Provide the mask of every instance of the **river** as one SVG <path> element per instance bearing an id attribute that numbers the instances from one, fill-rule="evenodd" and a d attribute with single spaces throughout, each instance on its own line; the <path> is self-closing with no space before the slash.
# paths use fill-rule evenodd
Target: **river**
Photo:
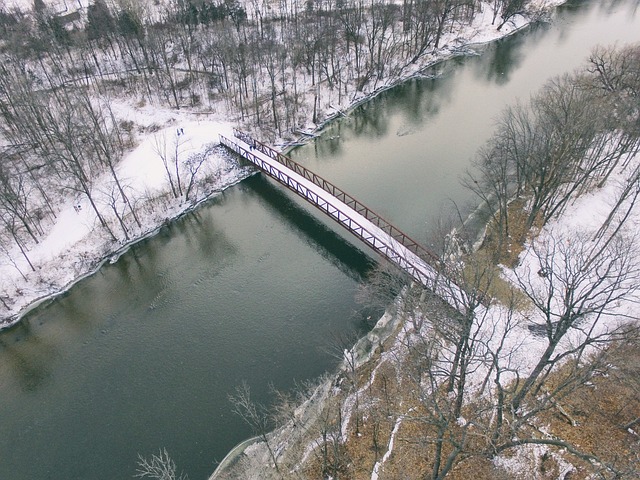
<path id="1" fill-rule="evenodd" d="M 135 474 L 137 454 L 148 455 L 164 447 L 192 480 L 206 478 L 229 450 L 252 432 L 232 413 L 228 395 L 245 379 L 257 399 L 268 402 L 270 385 L 289 390 L 299 381 L 315 377 L 336 366 L 335 344 L 364 331 L 380 312 L 359 305 L 355 300 L 357 290 L 372 265 L 371 254 L 311 208 L 258 175 L 235 186 L 190 215 L 185 216 L 79 284 L 62 297 L 32 312 L 18 326 L 0 333 L 0 478 L 11 480 L 56 479 L 128 479 Z M 476 202 L 458 183 L 478 147 L 490 136 L 494 119 L 505 105 L 526 98 L 548 78 L 579 66 L 594 45 L 640 40 L 640 17 L 628 1 L 604 8 L 598 3 L 579 2 L 562 8 L 552 24 L 532 28 L 483 49 L 483 56 L 454 59 L 433 68 L 434 79 L 412 80 L 377 97 L 345 118 L 330 125 L 315 142 L 293 152 L 292 156 L 359 199 L 418 240 L 429 243 L 428 233 L 441 213 Z"/>

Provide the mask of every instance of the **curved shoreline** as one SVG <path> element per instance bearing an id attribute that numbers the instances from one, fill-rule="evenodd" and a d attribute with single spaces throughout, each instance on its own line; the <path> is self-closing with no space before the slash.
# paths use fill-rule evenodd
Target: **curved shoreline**
<path id="1" fill-rule="evenodd" d="M 172 217 L 166 219 L 145 232 L 141 235 L 132 239 L 99 258 L 95 260 L 95 264 L 85 272 L 77 276 L 55 291 L 32 300 L 15 314 L 0 320 L 0 332 L 10 329 L 20 323 L 25 316 L 47 302 L 51 302 L 68 292 L 74 286 L 81 281 L 97 273 L 107 262 L 114 263 L 124 254 L 135 245 L 145 240 L 154 236 L 166 225 L 173 222 L 197 209 L 206 202 L 213 199 L 221 194 L 227 189 L 234 186 L 258 172 L 250 172 L 243 174 L 239 172 L 237 178 L 232 182 L 226 184 L 182 210 Z"/>
<path id="2" fill-rule="evenodd" d="M 484 41 L 466 43 L 455 49 L 450 50 L 449 47 L 442 47 L 442 53 L 448 50 L 451 52 L 442 57 L 434 60 L 421 67 L 418 71 L 405 76 L 398 77 L 390 83 L 379 87 L 363 97 L 357 99 L 347 107 L 341 110 L 337 110 L 316 126 L 313 130 L 301 132 L 301 136 L 297 137 L 295 141 L 282 144 L 282 152 L 285 153 L 293 149 L 306 144 L 320 136 L 325 128 L 342 117 L 346 117 L 357 108 L 373 99 L 383 93 L 414 79 L 431 78 L 432 76 L 424 75 L 423 71 L 456 58 L 483 54 L 470 49 L 470 47 L 481 47 L 486 46 L 518 33 L 530 27 L 541 20 L 535 22 L 531 21 L 519 26 L 499 37 Z M 549 11 L 566 3 L 564 0 L 562 2 L 555 4 Z"/>
<path id="3" fill-rule="evenodd" d="M 239 461 L 239 457 L 244 454 L 244 451 L 250 446 L 260 442 L 260 436 L 255 436 L 241 442 L 228 452 L 226 456 L 221 460 L 214 471 L 208 479 L 209 480 L 215 480 L 217 476 L 223 473 L 226 468 L 231 468 L 235 463 Z"/>
<path id="4" fill-rule="evenodd" d="M 298 138 L 295 144 L 289 146 L 285 145 L 283 151 L 285 153 L 318 137 L 329 124 L 353 112 L 356 108 L 388 90 L 401 85 L 413 79 L 424 77 L 422 72 L 439 64 L 459 57 L 482 53 L 466 50 L 462 50 L 475 46 L 485 46 L 508 37 L 528 28 L 536 23 L 531 21 L 524 24 L 492 40 L 468 43 L 463 45 L 449 54 L 426 65 L 417 72 L 407 76 L 399 78 L 390 84 L 381 87 L 364 97 L 357 100 L 346 109 L 337 111 L 326 119 L 312 131 L 304 133 L 304 138 Z M 246 449 L 261 442 L 259 437 L 252 437 L 234 446 L 213 471 L 208 480 L 216 480 L 219 476 L 225 474 L 224 470 L 231 467 L 237 463 L 239 457 L 245 454 Z M 386 326 L 390 323 L 394 327 L 385 330 L 384 334 L 377 338 L 381 341 L 389 337 L 397 325 L 398 319 L 395 315 L 392 322 L 383 321 L 389 315 L 386 311 L 371 331 L 359 339 L 352 348 L 358 350 L 358 346 L 362 347 L 367 345 L 371 348 L 373 344 L 371 336 L 380 324 Z M 480 204 L 469 216 L 468 221 L 477 215 L 484 205 Z M 550 12 L 555 8 L 566 3 L 564 0 L 551 6 L 548 10 Z M 395 301 L 401 301 L 403 293 L 402 291 Z M 316 390 L 322 389 L 325 384 L 321 384 Z M 476 239 L 476 245 L 481 239 Z M 275 434 L 279 429 L 269 434 Z M 480 238 L 484 234 L 479 234 Z M 362 362 L 366 361 L 365 357 Z"/>
<path id="5" fill-rule="evenodd" d="M 384 342 L 396 332 L 402 324 L 402 315 L 398 315 L 395 311 L 398 303 L 402 302 L 403 294 L 406 290 L 406 287 L 384 313 L 372 329 L 362 337 L 351 347 L 357 368 L 370 360 Z M 254 456 L 260 455 L 269 458 L 260 436 L 255 436 L 241 442 L 232 448 L 220 462 L 207 480 L 217 480 L 223 478 L 222 475 L 234 474 L 233 470 L 242 460 L 243 455 L 250 462 L 250 458 L 245 453 L 247 449 L 254 446 L 258 452 Z M 296 408 L 296 417 L 300 419 L 303 425 L 307 425 L 315 423 L 324 404 L 330 393 L 335 381 L 335 375 L 332 375 L 315 388 L 309 398 Z M 266 434 L 280 444 L 285 444 L 295 438 L 296 432 L 296 427 L 290 419 L 288 423 Z M 351 368 L 343 361 L 337 366 L 337 373 Z"/>

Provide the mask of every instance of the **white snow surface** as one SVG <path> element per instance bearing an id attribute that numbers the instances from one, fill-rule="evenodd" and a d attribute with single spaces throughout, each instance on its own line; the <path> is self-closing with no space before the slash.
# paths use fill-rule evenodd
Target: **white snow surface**
<path id="1" fill-rule="evenodd" d="M 7 254 L 0 254 L 0 294 L 6 295 L 11 303 L 11 311 L 2 313 L 6 320 L 0 326 L 6 327 L 16 322 L 29 307 L 37 305 L 40 301 L 65 290 L 79 279 L 92 272 L 107 258 L 114 260 L 132 243 L 154 233 L 163 223 L 193 208 L 195 204 L 209 196 L 205 194 L 186 203 L 183 198 L 163 202 L 161 211 L 152 211 L 142 218 L 142 226 L 136 231 L 131 232 L 131 240 L 120 239 L 115 244 L 109 241 L 98 223 L 96 215 L 85 197 L 68 198 L 47 235 L 29 249 L 28 256 L 37 271 L 31 271 L 26 261 L 15 247 L 9 254 L 15 263 L 9 262 Z M 194 121 L 187 116 L 175 118 L 177 113 L 160 109 L 150 109 L 146 114 L 150 117 L 170 125 L 159 129 L 143 138 L 139 145 L 123 158 L 117 169 L 119 177 L 128 187 L 131 201 L 138 201 L 161 196 L 167 193 L 169 187 L 162 161 L 153 147 L 158 140 L 166 140 L 170 149 L 179 140 L 180 158 L 185 159 L 217 142 L 219 134 L 231 135 L 232 125 L 221 121 Z M 210 154 L 202 169 L 202 174 L 215 175 L 216 183 L 210 189 L 214 193 L 236 183 L 250 173 L 225 158 Z M 94 189 L 97 201 L 104 200 L 103 192 L 111 180 L 106 174 Z M 177 136 L 177 128 L 183 129 L 184 134 Z M 132 112 L 129 118 L 136 116 Z"/>
<path id="2" fill-rule="evenodd" d="M 376 462 L 373 469 L 371 476 L 371 480 L 378 480 L 380 472 L 383 467 L 384 463 L 386 462 L 393 452 L 394 445 L 396 436 L 405 417 L 401 415 L 397 417 L 392 430 L 388 444 L 388 449 L 384 454 L 381 460 Z"/>

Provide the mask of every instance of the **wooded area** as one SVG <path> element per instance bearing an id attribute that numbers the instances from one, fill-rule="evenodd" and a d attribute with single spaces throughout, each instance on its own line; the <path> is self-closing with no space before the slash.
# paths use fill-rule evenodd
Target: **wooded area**
<path id="1" fill-rule="evenodd" d="M 260 471 L 264 478 L 371 478 L 374 473 L 382 478 L 513 478 L 500 466 L 514 457 L 522 466 L 523 478 L 634 478 L 640 475 L 637 426 L 640 401 L 637 392 L 639 329 L 636 310 L 640 281 L 636 211 L 640 142 L 640 46 L 595 49 L 584 69 L 551 81 L 527 103 L 506 109 L 498 122 L 495 135 L 478 155 L 476 173 L 468 175 L 466 182 L 495 212 L 481 247 L 474 250 L 473 239 L 458 222 L 447 223 L 434 235 L 449 275 L 463 289 L 466 315 L 461 314 L 415 284 L 396 297 L 401 287 L 394 273 L 382 268 L 367 283 L 364 299 L 394 305 L 399 327 L 387 342 L 371 345 L 374 360 L 361 364 L 352 340 L 337 342 L 335 352 L 342 362 L 341 374 L 322 390 L 301 390 L 302 398 L 317 403 L 317 394 L 325 397 L 315 416 L 306 411 L 278 408 L 273 416 L 252 406 L 246 385 L 237 395 L 254 415 L 251 424 L 270 449 L 269 466 L 249 465 L 248 471 Z M 603 222 L 582 230 L 549 226 L 583 195 L 599 191 L 610 181 L 619 186 Z M 305 434 L 288 433 L 292 426 L 302 422 Z M 266 434 L 273 425 L 285 425 L 276 437 Z M 286 448 L 278 450 L 287 437 Z"/>
<path id="2" fill-rule="evenodd" d="M 118 176 L 116 165 L 136 141 L 137 127 L 122 111 L 127 104 L 147 105 L 206 113 L 220 109 L 240 125 L 260 131 L 260 139 L 293 138 L 299 129 L 325 120 L 335 105 L 348 104 L 390 79 L 404 78 L 408 67 L 439 46 L 443 36 L 470 22 L 480 5 L 472 0 L 411 0 L 399 3 L 388 0 L 261 2 L 186 0 L 150 3 L 122 0 L 112 3 L 96 0 L 85 10 L 60 15 L 41 0 L 36 0 L 30 12 L 0 7 L 0 248 L 1 258 L 22 272 L 35 269 L 28 251 L 44 237 L 55 220 L 62 203 L 70 198 L 85 198 L 96 215 L 107 244 L 128 235 L 140 223 L 141 207 L 130 200 L 131 192 L 125 179 Z M 206 157 L 179 158 L 180 140 L 156 139 L 156 152 L 165 166 L 172 195 L 188 200 L 203 179 L 200 168 Z M 521 0 L 496 0 L 491 4 L 497 29 L 526 7 Z M 110 186 L 96 188 L 97 177 L 110 174 Z M 6 308 L 8 297 L 0 292 L 0 299 Z M 16 259 L 15 246 L 24 260 Z"/>

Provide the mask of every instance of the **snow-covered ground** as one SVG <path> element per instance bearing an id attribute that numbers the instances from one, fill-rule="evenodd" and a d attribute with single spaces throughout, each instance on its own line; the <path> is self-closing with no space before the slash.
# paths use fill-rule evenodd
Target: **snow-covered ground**
<path id="1" fill-rule="evenodd" d="M 640 166 L 640 153 L 623 168 L 619 168 L 604 186 L 574 199 L 570 206 L 558 217 L 549 222 L 526 246 L 515 269 L 503 268 L 504 278 L 518 285 L 517 278 L 525 279 L 532 290 L 545 291 L 549 282 L 537 273 L 540 269 L 539 252 L 548 244 L 557 246 L 554 264 L 560 273 L 564 270 L 563 260 L 572 256 L 563 256 L 558 252 L 571 250 L 573 241 L 599 252 L 603 242 L 592 239 L 608 216 L 629 176 Z M 477 343 L 473 353 L 474 359 L 468 370 L 467 394 L 470 399 L 480 395 L 492 397 L 492 379 L 486 384 L 487 369 L 490 365 L 485 354 L 490 350 L 495 353 L 501 347 L 499 364 L 503 370 L 501 382 L 504 386 L 518 374 L 521 380 L 531 372 L 541 357 L 548 344 L 546 337 L 532 334 L 529 328 L 534 323 L 545 324 L 541 313 L 533 308 L 513 312 L 497 302 L 482 311 L 486 316 L 477 319 L 472 336 Z M 640 208 L 634 208 L 620 233 L 629 246 L 631 273 L 627 280 L 628 290 L 622 285 L 625 296 L 607 306 L 603 316 L 588 315 L 578 327 L 569 332 L 556 350 L 556 356 L 581 344 L 587 334 L 593 338 L 604 335 L 626 322 L 637 322 L 639 315 L 640 290 L 637 285 L 640 272 L 640 251 L 637 247 L 637 233 L 640 226 Z M 385 347 L 362 386 L 351 392 L 342 403 L 341 438 L 349 438 L 350 421 L 355 413 L 356 400 L 360 403 L 361 415 L 377 373 L 386 365 L 398 375 L 397 383 L 401 385 L 404 372 L 403 362 L 407 361 L 407 346 L 420 337 L 428 339 L 433 325 L 429 318 L 420 318 L 421 312 L 415 311 L 404 320 L 391 345 Z M 528 472 L 538 472 L 540 459 L 547 455 L 553 457 L 561 472 L 558 479 L 576 468 L 565 459 L 542 445 L 522 445 L 494 458 L 494 464 L 516 478 L 534 478 Z M 371 480 L 382 478 L 384 467 L 396 448 L 396 437 L 404 421 L 412 422 L 411 409 L 397 412 L 390 437 L 380 457 L 371 470 Z M 307 461 L 322 442 L 317 438 L 308 440 L 304 457 Z M 445 343 L 441 341 L 443 363 L 450 363 L 454 352 L 448 352 Z M 578 290 L 589 287 L 591 273 L 597 278 L 600 272 L 594 270 L 583 275 L 585 280 Z M 560 287 L 551 303 L 562 305 L 564 290 Z M 370 333 L 368 341 L 370 346 L 379 345 L 381 338 Z M 367 353 L 357 360 L 358 365 L 369 359 L 371 352 L 366 348 Z M 626 212 L 629 202 L 622 204 L 619 220 Z M 360 346 L 344 354 L 359 356 Z M 574 258 L 578 265 L 584 265 L 585 258 Z M 274 443 L 287 442 L 275 435 Z M 458 422 L 463 425 L 468 421 L 459 417 Z M 544 436 L 545 429 L 543 425 L 539 432 Z M 388 321 L 385 316 L 379 326 Z M 260 467 L 254 464 L 253 468 L 258 472 Z M 591 351 L 589 347 L 584 352 L 588 355 Z M 284 428 L 281 435 L 289 434 Z M 256 444 L 254 450 L 261 451 Z M 247 452 L 252 459 L 253 452 Z M 345 371 L 349 368 L 345 361 Z"/>
<path id="2" fill-rule="evenodd" d="M 5 328 L 15 323 L 29 309 L 41 301 L 67 289 L 79 279 L 94 271 L 103 260 L 116 257 L 129 244 L 153 233 L 164 223 L 193 207 L 193 201 L 165 203 L 164 210 L 146 209 L 142 227 L 130 233 L 132 238 L 111 242 L 97 225 L 97 218 L 86 202 L 78 198 L 69 198 L 47 235 L 36 245 L 30 245 L 28 255 L 37 270 L 33 272 L 17 248 L 0 256 L 0 294 L 6 301 L 0 307 L 0 328 Z M 170 190 L 162 162 L 154 147 L 160 142 L 171 144 L 176 141 L 177 129 L 182 128 L 185 133 L 178 139 L 182 156 L 186 157 L 218 142 L 218 133 L 230 135 L 233 125 L 226 120 L 236 118 L 223 101 L 213 110 L 214 114 L 193 113 L 185 109 L 178 111 L 146 105 L 135 106 L 124 100 L 111 100 L 111 108 L 118 117 L 132 121 L 139 132 L 136 139 L 138 146 L 124 157 L 118 168 L 118 173 L 129 187 L 132 202 L 139 205 L 152 197 L 166 197 Z M 467 27 L 443 37 L 440 49 L 429 53 L 404 71 L 402 78 L 390 78 L 385 82 L 379 82 L 373 91 L 364 91 L 350 97 L 345 96 L 342 104 L 333 106 L 334 111 L 326 111 L 329 118 L 418 73 L 428 65 L 460 53 L 466 47 L 487 42 L 507 35 L 526 25 L 528 20 L 518 15 L 499 32 L 492 23 L 492 11 L 489 4 L 484 3 L 475 20 Z M 215 185 L 211 185 L 208 194 L 234 184 L 249 174 L 227 158 L 210 154 L 202 174 L 216 177 Z M 107 191 L 110 178 L 105 175 L 94 188 L 98 196 Z M 26 9 L 31 7 L 31 1 L 13 0 L 7 6 L 15 5 Z M 307 129 L 313 131 L 322 127 L 309 122 Z M 559 0 L 543 4 L 546 8 L 563 2 Z"/>
<path id="3" fill-rule="evenodd" d="M 81 8 L 86 8 L 91 2 L 88 0 L 44 0 L 45 5 L 52 9 L 52 11 L 59 14 L 63 14 L 77 10 Z M 3 2 L 7 9 L 17 8 L 23 11 L 31 9 L 34 4 L 33 0 L 6 0 Z"/>
<path id="4" fill-rule="evenodd" d="M 130 232 L 130 239 L 120 238 L 118 242 L 112 242 L 98 223 L 96 215 L 84 197 L 69 198 L 46 236 L 29 250 L 28 256 L 37 271 L 32 271 L 16 249 L 10 252 L 14 262 L 7 261 L 8 255 L 0 256 L 0 292 L 10 298 L 10 312 L 2 312 L 5 319 L 0 325 L 5 328 L 19 320 L 20 316 L 41 301 L 65 290 L 78 280 L 93 272 L 106 260 L 114 261 L 131 244 L 154 233 L 166 222 L 195 207 L 197 203 L 239 181 L 251 173 L 226 157 L 214 154 L 209 155 L 201 171 L 201 177 L 209 176 L 213 179 L 206 190 L 200 191 L 200 196 L 185 203 L 184 198 L 172 200 L 168 195 L 169 184 L 161 158 L 156 152 L 158 142 L 166 142 L 170 147 L 179 142 L 180 155 L 183 159 L 203 150 L 213 143 L 217 144 L 219 134 L 231 135 L 232 127 L 228 122 L 207 120 L 201 121 L 190 119 L 188 115 L 178 116 L 173 112 L 155 109 L 145 112 L 154 123 L 162 122 L 166 126 L 146 136 L 133 151 L 129 152 L 118 166 L 118 175 L 128 187 L 130 199 L 144 213 L 141 217 L 141 226 Z M 106 174 L 95 188 L 98 203 L 110 180 Z M 144 124 L 143 113 L 139 111 L 137 121 Z M 185 134 L 177 135 L 179 127 Z M 145 200 L 149 206 L 140 208 Z"/>

